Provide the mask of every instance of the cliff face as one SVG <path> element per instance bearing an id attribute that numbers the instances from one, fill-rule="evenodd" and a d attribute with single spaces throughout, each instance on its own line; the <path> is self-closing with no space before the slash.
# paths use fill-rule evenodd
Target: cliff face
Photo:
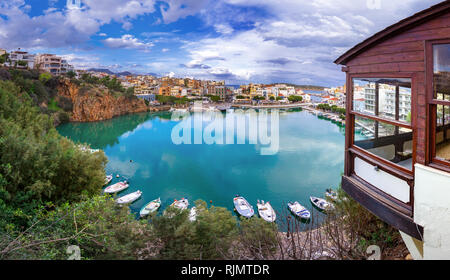
<path id="1" fill-rule="evenodd" d="M 104 120 L 130 113 L 146 112 L 154 109 L 147 106 L 143 100 L 135 98 L 127 98 L 123 96 L 113 96 L 107 88 L 93 87 L 81 87 L 67 80 L 62 82 L 58 88 L 58 96 L 69 98 L 73 104 L 72 114 L 70 120 L 70 121 L 81 122 L 88 122 Z"/>

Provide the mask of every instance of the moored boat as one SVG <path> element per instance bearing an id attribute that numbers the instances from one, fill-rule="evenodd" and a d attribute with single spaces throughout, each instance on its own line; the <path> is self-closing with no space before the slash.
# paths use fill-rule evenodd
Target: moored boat
<path id="1" fill-rule="evenodd" d="M 323 211 L 330 210 L 334 208 L 333 205 L 326 201 L 325 199 L 311 196 L 310 199 L 311 203 L 319 209 Z"/>
<path id="2" fill-rule="evenodd" d="M 290 202 L 288 203 L 288 207 L 291 212 L 296 216 L 297 216 L 302 219 L 310 219 L 311 216 L 310 211 L 300 204 L 299 202 L 295 201 L 294 203 Z"/>
<path id="3" fill-rule="evenodd" d="M 117 199 L 116 202 L 119 204 L 124 204 L 131 203 L 135 201 L 141 197 L 142 193 L 142 192 L 138 190 L 138 191 L 125 195 Z"/>
<path id="4" fill-rule="evenodd" d="M 253 216 L 254 215 L 254 211 L 253 206 L 250 205 L 246 199 L 240 196 L 236 196 L 233 200 L 235 208 L 238 214 L 247 218 L 249 218 Z"/>
<path id="5" fill-rule="evenodd" d="M 130 185 L 126 182 L 119 182 L 117 183 L 112 185 L 105 188 L 104 192 L 110 194 L 119 192 L 124 190 L 128 188 L 129 186 Z"/>
<path id="6" fill-rule="evenodd" d="M 107 185 L 112 181 L 113 177 L 113 176 L 111 173 L 110 175 L 106 175 L 105 180 L 105 185 Z"/>
<path id="7" fill-rule="evenodd" d="M 157 211 L 161 205 L 161 199 L 159 198 L 156 199 L 143 206 L 140 211 L 140 217 L 144 217 L 152 213 Z"/>
<path id="8" fill-rule="evenodd" d="M 264 202 L 264 200 L 260 201 L 258 199 L 257 205 L 259 216 L 263 219 L 268 222 L 274 222 L 276 219 L 276 214 L 274 210 L 269 202 Z"/>
<path id="9" fill-rule="evenodd" d="M 188 208 L 189 204 L 188 199 L 183 198 L 180 200 L 175 200 L 170 206 L 177 208 L 181 210 L 184 210 Z"/>

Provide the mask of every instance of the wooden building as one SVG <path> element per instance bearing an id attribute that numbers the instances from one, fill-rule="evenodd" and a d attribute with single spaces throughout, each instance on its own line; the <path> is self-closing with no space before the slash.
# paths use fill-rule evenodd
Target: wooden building
<path id="1" fill-rule="evenodd" d="M 343 65 L 342 69 L 346 74 L 346 99 L 347 113 L 346 117 L 345 170 L 342 180 L 342 188 L 363 206 L 386 222 L 399 229 L 414 258 L 450 258 L 450 1 L 445 1 L 399 22 L 381 31 L 354 47 L 337 59 L 334 63 Z M 355 99 L 364 100 L 364 104 L 355 105 Z"/>

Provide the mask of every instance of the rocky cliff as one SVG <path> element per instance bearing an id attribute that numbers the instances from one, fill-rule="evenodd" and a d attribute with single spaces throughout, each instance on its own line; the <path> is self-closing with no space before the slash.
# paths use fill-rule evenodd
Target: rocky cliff
<path id="1" fill-rule="evenodd" d="M 159 109 L 147 106 L 143 100 L 133 97 L 129 98 L 112 93 L 108 89 L 103 87 L 79 85 L 67 80 L 61 82 L 58 88 L 58 98 L 64 97 L 70 99 L 73 105 L 70 121 L 81 122 L 86 122 L 99 121 L 130 113 L 134 113 L 150 111 L 156 111 Z"/>

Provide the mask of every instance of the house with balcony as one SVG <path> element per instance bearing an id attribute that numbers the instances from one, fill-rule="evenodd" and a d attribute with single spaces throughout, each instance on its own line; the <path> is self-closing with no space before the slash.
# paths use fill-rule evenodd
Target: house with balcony
<path id="1" fill-rule="evenodd" d="M 53 54 L 39 54 L 35 56 L 34 62 L 35 64 L 37 69 L 43 70 L 50 73 L 54 75 L 58 75 L 67 73 L 71 71 L 75 71 L 72 65 L 68 64 L 67 60 L 63 59 L 63 58 Z M 97 74 L 99 73 L 94 73 Z"/>
<path id="2" fill-rule="evenodd" d="M 416 259 L 450 259 L 450 1 L 444 1 L 399 22 L 377 33 L 354 47 L 338 58 L 335 63 L 343 66 L 342 70 L 346 73 L 346 121 L 345 168 L 342 180 L 342 189 L 372 213 L 399 230 L 412 256 Z M 363 109 L 360 103 L 360 96 L 354 95 L 362 86 L 365 90 L 365 105 Z"/>
<path id="3" fill-rule="evenodd" d="M 12 51 L 9 55 L 9 62 L 5 64 L 8 66 L 17 68 L 22 69 L 30 69 L 34 68 L 35 55 L 24 51 L 21 51 L 20 49 L 16 51 Z"/>

